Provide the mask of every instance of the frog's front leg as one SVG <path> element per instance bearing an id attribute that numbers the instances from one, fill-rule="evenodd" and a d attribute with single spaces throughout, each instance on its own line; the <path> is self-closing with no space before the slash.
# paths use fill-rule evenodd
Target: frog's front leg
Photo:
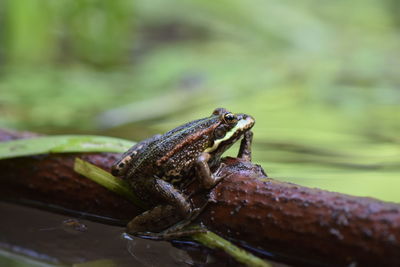
<path id="1" fill-rule="evenodd" d="M 213 187 L 215 185 L 220 181 L 222 177 L 217 176 L 212 173 L 208 164 L 209 159 L 210 161 L 211 155 L 205 151 L 198 156 L 196 160 L 195 165 L 197 176 L 204 188 L 209 189 Z"/>
<path id="2" fill-rule="evenodd" d="M 150 210 L 139 215 L 129 222 L 127 226 L 127 232 L 133 234 L 141 232 L 155 231 L 159 231 L 172 225 L 189 216 L 192 210 L 190 204 L 186 199 L 183 194 L 176 189 L 169 183 L 160 179 L 153 179 L 151 187 L 151 194 L 155 193 L 155 197 L 161 202 L 166 204 L 159 205 Z"/>
<path id="3" fill-rule="evenodd" d="M 243 138 L 241 141 L 239 152 L 237 157 L 247 161 L 251 161 L 251 148 L 253 136 L 253 132 L 251 131 L 246 131 Z"/>

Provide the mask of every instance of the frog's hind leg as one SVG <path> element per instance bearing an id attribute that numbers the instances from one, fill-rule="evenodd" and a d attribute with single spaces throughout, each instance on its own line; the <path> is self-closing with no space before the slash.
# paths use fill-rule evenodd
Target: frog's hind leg
<path id="1" fill-rule="evenodd" d="M 201 214 L 208 205 L 208 200 L 202 207 L 198 208 L 195 209 L 190 215 L 190 216 L 183 220 L 175 224 L 159 233 L 152 234 L 151 237 L 158 239 L 172 239 L 192 235 L 192 234 L 203 233 L 207 232 L 207 230 L 201 223 L 199 228 L 199 226 L 198 226 L 186 228 L 186 226 L 188 226 L 193 223 L 196 218 Z"/>
<path id="2" fill-rule="evenodd" d="M 180 216 L 176 216 L 174 207 L 170 205 L 158 205 L 152 209 L 145 212 L 137 216 L 128 223 L 127 228 L 127 232 L 131 234 L 142 235 L 148 235 L 149 231 L 154 232 L 158 232 L 163 230 L 166 226 L 174 223 L 180 220 Z"/>
<path id="3" fill-rule="evenodd" d="M 144 229 L 140 232 L 136 232 L 135 234 L 142 237 L 151 239 L 158 240 L 174 239 L 192 235 L 194 234 L 203 233 L 207 232 L 207 230 L 201 223 L 199 228 L 199 226 L 185 228 L 188 226 L 201 214 L 208 204 L 208 200 L 202 207 L 194 210 L 188 217 L 183 220 L 179 217 L 175 217 L 175 221 L 172 223 L 176 223 L 166 229 L 160 232 L 144 232 L 150 229 Z M 164 228 L 167 223 L 166 217 L 173 216 L 174 212 L 172 206 L 167 205 L 167 209 L 163 208 L 164 214 L 153 223 L 153 227 L 156 224 Z M 173 213 L 168 214 L 168 212 L 164 212 L 168 209 Z M 163 206 L 158 206 L 153 209 L 159 209 Z M 168 222 L 172 222 L 171 220 Z"/>
<path id="4" fill-rule="evenodd" d="M 174 188 L 172 184 L 160 179 L 154 179 L 151 186 L 153 189 L 151 193 L 149 191 L 150 197 L 154 194 L 154 197 L 158 199 L 160 203 L 167 203 L 164 205 L 159 205 L 150 210 L 143 213 L 137 216 L 127 224 L 127 229 L 128 233 L 137 234 L 138 232 L 151 231 L 159 231 L 172 225 L 187 217 L 191 214 L 192 210 L 190 203 L 186 199 L 184 195 Z"/>
<path id="5" fill-rule="evenodd" d="M 190 203 L 187 201 L 185 196 L 170 183 L 158 178 L 156 179 L 155 180 L 155 188 L 157 192 L 157 196 L 170 205 L 174 207 L 175 207 L 176 211 L 184 217 L 192 211 Z"/>

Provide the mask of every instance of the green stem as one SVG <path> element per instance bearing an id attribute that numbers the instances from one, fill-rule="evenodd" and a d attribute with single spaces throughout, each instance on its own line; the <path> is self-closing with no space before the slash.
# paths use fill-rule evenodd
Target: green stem
<path id="1" fill-rule="evenodd" d="M 267 262 L 244 250 L 236 246 L 227 240 L 216 234 L 210 231 L 205 232 L 207 233 L 197 233 L 192 235 L 191 237 L 198 242 L 210 248 L 216 248 L 224 250 L 228 254 L 235 258 L 239 262 L 252 267 L 270 267 L 271 265 Z"/>
<path id="2" fill-rule="evenodd" d="M 136 205 L 140 207 L 144 208 L 144 205 L 134 194 L 127 183 L 123 180 L 115 177 L 113 175 L 106 171 L 88 162 L 76 157 L 74 165 L 74 171 L 84 176 L 101 185 L 111 191 L 131 201 Z"/>

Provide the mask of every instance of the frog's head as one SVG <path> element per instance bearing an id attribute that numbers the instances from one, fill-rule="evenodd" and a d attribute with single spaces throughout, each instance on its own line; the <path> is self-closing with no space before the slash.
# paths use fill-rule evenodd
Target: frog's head
<path id="1" fill-rule="evenodd" d="M 213 134 L 210 145 L 204 152 L 208 152 L 215 156 L 219 157 L 223 153 L 233 144 L 237 141 L 248 131 L 252 128 L 255 122 L 254 118 L 249 115 L 245 114 L 235 114 L 230 112 L 223 108 L 218 108 L 214 110 L 212 116 L 218 117 L 219 122 L 218 126 L 214 129 Z"/>

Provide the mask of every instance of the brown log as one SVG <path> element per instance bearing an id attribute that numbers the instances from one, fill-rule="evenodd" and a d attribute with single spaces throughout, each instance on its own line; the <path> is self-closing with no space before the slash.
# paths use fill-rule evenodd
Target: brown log
<path id="1" fill-rule="evenodd" d="M 284 257 L 290 261 L 310 265 L 345 265 L 354 264 L 358 266 L 400 266 L 400 205 L 381 201 L 371 198 L 356 197 L 317 189 L 312 189 L 289 183 L 280 182 L 266 177 L 261 167 L 250 163 L 228 157 L 220 174 L 227 177 L 210 192 L 212 201 L 198 219 L 208 228 L 244 246 L 270 252 L 279 257 Z M 125 221 L 130 219 L 141 212 L 139 208 L 74 172 L 72 168 L 74 158 L 79 157 L 108 170 L 118 155 L 109 153 L 93 153 L 89 154 L 57 154 L 18 158 L 0 161 L 1 185 L 0 194 L 3 198 L 46 203 L 73 210 Z M 29 137 L 30 135 L 0 131 L 0 140 Z M 199 201 L 201 195 L 193 200 Z"/>
<path id="2" fill-rule="evenodd" d="M 111 192 L 103 187 L 76 173 L 73 169 L 74 159 L 78 157 L 100 167 L 108 171 L 119 155 L 111 153 L 91 153 L 73 154 L 50 154 L 16 158 L 5 160 L 0 160 L 0 178 L 1 184 L 0 191 L 0 195 L 4 198 L 42 207 L 47 205 L 57 211 L 72 212 L 80 212 L 89 213 L 88 217 L 95 216 L 100 216 L 97 219 L 107 222 L 123 223 L 128 221 L 133 217 L 141 213 L 141 209 L 125 199 Z M 22 133 L 0 129 L 0 141 L 5 141 L 17 139 L 34 137 L 38 135 L 26 132 Z"/>

